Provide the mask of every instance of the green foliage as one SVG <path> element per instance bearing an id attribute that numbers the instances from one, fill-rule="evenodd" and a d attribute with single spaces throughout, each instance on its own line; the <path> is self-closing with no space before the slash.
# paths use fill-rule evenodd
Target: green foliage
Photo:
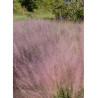
<path id="1" fill-rule="evenodd" d="M 52 0 L 36 0 L 35 3 L 36 1 L 36 5 L 38 9 L 42 11 L 42 10 L 46 12 L 51 11 L 51 4 Z"/>
<path id="2" fill-rule="evenodd" d="M 59 6 L 63 0 L 36 0 L 36 4 L 38 8 L 39 9 L 47 11 L 47 12 L 50 11 L 52 12 L 55 8 L 59 7 Z"/>
<path id="3" fill-rule="evenodd" d="M 85 1 L 81 0 L 81 3 L 80 0 L 75 0 L 77 1 L 71 0 L 70 2 L 66 2 L 63 0 L 14 0 L 14 5 L 13 9 L 14 13 L 22 13 L 22 7 L 26 9 L 31 12 L 36 12 L 38 9 L 40 12 L 44 12 L 46 13 L 50 12 L 54 14 L 55 14 L 56 19 L 63 19 L 72 21 L 76 21 L 83 20 L 84 18 L 84 8 L 83 4 L 84 6 L 84 2 Z"/>
<path id="4" fill-rule="evenodd" d="M 81 5 L 77 2 L 72 2 L 74 3 L 69 3 L 70 8 L 69 6 L 68 11 L 68 20 L 72 20 L 76 21 L 79 20 L 83 20 L 84 14 L 84 8 L 80 6 Z"/>
<path id="5" fill-rule="evenodd" d="M 72 89 L 67 88 L 69 89 L 60 88 L 59 90 L 58 88 L 57 95 L 58 96 L 53 96 L 53 98 L 71 98 L 72 94 Z"/>
<path id="6" fill-rule="evenodd" d="M 78 19 L 83 19 L 84 17 L 84 8 L 83 7 L 79 7 L 77 10 L 77 13 L 76 14 Z"/>
<path id="7" fill-rule="evenodd" d="M 13 13 L 16 14 L 22 14 L 23 12 L 23 10 L 20 3 L 18 2 L 14 2 L 13 5 Z"/>
<path id="8" fill-rule="evenodd" d="M 83 20 L 84 14 L 83 0 L 81 3 L 79 0 L 76 1 L 72 0 L 70 1 L 72 2 L 66 2 L 63 0 L 42 0 L 44 1 L 40 0 L 37 0 L 36 2 L 39 9 L 43 10 L 44 9 L 48 11 L 51 11 L 54 15 L 55 13 L 56 18 L 59 19 L 60 19 L 60 17 L 61 15 L 63 19 L 72 20 L 76 21 L 79 20 Z M 81 5 L 82 3 L 82 7 Z"/>
<path id="9" fill-rule="evenodd" d="M 83 20 L 84 14 L 84 7 L 82 6 L 80 6 L 79 2 L 66 2 L 68 3 L 63 2 L 63 4 L 56 8 L 54 10 L 55 15 L 59 17 L 61 15 L 63 19 L 72 20 L 76 21 L 79 20 Z"/>
<path id="10" fill-rule="evenodd" d="M 20 3 L 21 1 L 21 5 L 25 7 L 26 9 L 27 7 L 27 10 L 32 12 L 36 7 L 37 9 L 35 2 L 37 0 L 19 0 Z"/>
<path id="11" fill-rule="evenodd" d="M 57 98 L 71 98 L 71 95 L 69 90 L 64 91 L 64 89 L 62 87 L 60 90 L 58 90 L 57 94 Z"/>
<path id="12" fill-rule="evenodd" d="M 72 87 L 70 88 L 65 89 L 63 88 L 59 88 L 57 92 L 57 95 L 52 97 L 55 98 L 72 98 L 73 94 L 73 88 Z M 82 88 L 74 94 L 74 98 L 83 98 L 84 96 L 84 89 Z"/>

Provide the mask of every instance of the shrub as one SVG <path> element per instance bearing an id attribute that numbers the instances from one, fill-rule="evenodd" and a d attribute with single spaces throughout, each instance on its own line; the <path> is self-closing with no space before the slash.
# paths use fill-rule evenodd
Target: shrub
<path id="1" fill-rule="evenodd" d="M 84 7 L 82 6 L 81 5 L 79 2 L 65 2 L 67 3 L 63 2 L 63 4 L 59 6 L 59 7 L 54 9 L 54 11 L 55 15 L 59 17 L 59 19 L 61 15 L 63 19 L 72 20 L 76 21 L 79 20 L 83 20 L 84 14 Z"/>
<path id="2" fill-rule="evenodd" d="M 14 2 L 13 5 L 13 13 L 16 14 L 22 14 L 23 12 L 23 10 L 20 3 L 18 2 Z"/>
<path id="3" fill-rule="evenodd" d="M 85 8 L 82 7 L 78 8 L 76 13 L 78 21 L 79 19 L 83 20 L 84 18 L 84 9 Z"/>

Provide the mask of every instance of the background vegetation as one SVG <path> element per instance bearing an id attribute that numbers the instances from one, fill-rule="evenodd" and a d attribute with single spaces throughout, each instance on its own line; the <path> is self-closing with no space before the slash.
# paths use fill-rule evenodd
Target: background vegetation
<path id="1" fill-rule="evenodd" d="M 84 18 L 84 1 L 82 0 L 14 0 L 13 3 L 13 10 L 14 16 L 19 15 L 24 17 L 25 16 L 30 18 L 54 18 L 54 15 L 56 19 L 59 20 L 65 19 L 68 20 L 72 20 L 76 21 L 79 20 L 83 20 Z M 43 17 L 39 17 L 41 16 L 43 15 Z M 48 16 L 46 15 L 47 13 L 48 15 Z M 29 12 L 29 16 L 28 14 Z M 44 16 L 45 14 L 45 17 Z"/>

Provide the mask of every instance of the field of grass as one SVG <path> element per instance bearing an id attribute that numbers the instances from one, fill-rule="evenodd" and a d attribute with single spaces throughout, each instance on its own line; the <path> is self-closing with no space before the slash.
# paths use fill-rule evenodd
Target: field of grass
<path id="1" fill-rule="evenodd" d="M 14 87 L 14 98 L 84 98 L 83 90 L 84 88 L 84 59 L 83 60 L 84 54 L 84 24 L 82 23 L 61 22 L 39 19 L 34 19 L 32 20 L 28 20 L 14 21 L 13 28 L 14 29 L 13 34 L 14 38 L 13 45 L 13 61 Z"/>
<path id="2" fill-rule="evenodd" d="M 13 15 L 13 20 L 23 20 L 32 19 L 43 18 L 47 18 L 54 19 L 55 17 L 55 15 L 49 12 L 48 13 L 42 12 L 32 12 L 34 13 L 30 12 L 25 12 L 24 14 L 20 15 Z"/>

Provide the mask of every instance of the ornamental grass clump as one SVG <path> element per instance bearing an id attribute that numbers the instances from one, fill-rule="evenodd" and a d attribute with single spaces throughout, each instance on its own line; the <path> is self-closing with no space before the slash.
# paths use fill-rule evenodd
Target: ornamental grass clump
<path id="1" fill-rule="evenodd" d="M 58 22 L 54 21 L 37 19 L 38 20 L 29 20 L 15 21 L 13 27 L 14 31 L 13 36 L 14 36 L 13 45 L 13 73 L 14 79 L 13 77 L 14 89 L 14 98 L 83 98 L 83 90 L 84 68 L 84 59 L 83 61 L 84 54 L 84 50 L 83 52 L 84 47 L 84 43 L 83 32 L 84 28 L 83 27 L 83 23 Z"/>

